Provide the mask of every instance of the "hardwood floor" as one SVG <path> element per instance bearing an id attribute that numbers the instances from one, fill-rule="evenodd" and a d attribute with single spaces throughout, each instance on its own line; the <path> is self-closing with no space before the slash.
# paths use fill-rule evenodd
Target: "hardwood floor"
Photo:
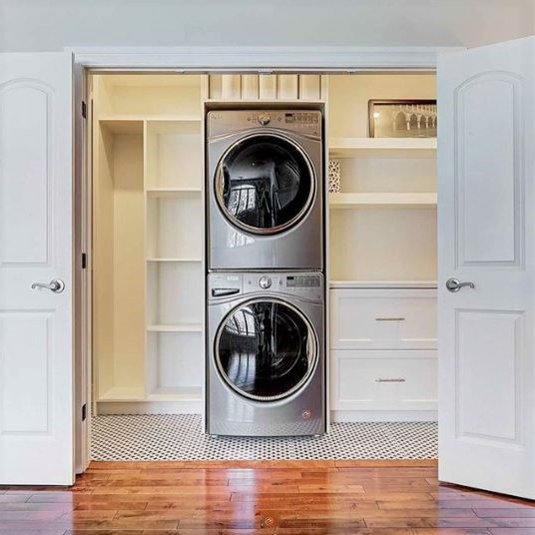
<path id="1" fill-rule="evenodd" d="M 252 462 L 94 462 L 71 489 L 0 487 L 0 535 L 120 534 L 157 535 L 171 534 L 192 535 L 244 535 L 254 533 L 290 535 L 336 535 L 340 534 L 407 535 L 455 534 L 518 535 L 535 534 L 535 503 L 498 495 L 438 484 L 435 461 L 264 461 Z"/>

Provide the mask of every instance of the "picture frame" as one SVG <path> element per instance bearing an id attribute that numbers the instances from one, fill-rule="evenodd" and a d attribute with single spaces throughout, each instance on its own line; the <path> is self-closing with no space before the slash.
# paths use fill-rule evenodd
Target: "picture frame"
<path id="1" fill-rule="evenodd" d="M 369 100 L 368 107 L 369 131 L 369 137 L 374 138 L 437 138 L 437 101 L 432 99 L 388 99 L 386 100 Z"/>

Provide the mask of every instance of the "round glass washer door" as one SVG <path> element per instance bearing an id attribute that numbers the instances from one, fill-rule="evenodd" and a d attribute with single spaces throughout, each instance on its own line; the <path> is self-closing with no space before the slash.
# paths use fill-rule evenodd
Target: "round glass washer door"
<path id="1" fill-rule="evenodd" d="M 251 135 L 237 142 L 222 157 L 218 165 L 215 178 L 215 189 L 218 203 L 225 217 L 236 227 L 254 234 L 274 234 L 282 232 L 297 224 L 306 214 L 312 203 L 315 192 L 315 175 L 308 159 L 301 149 L 289 139 L 274 134 Z"/>
<path id="2" fill-rule="evenodd" d="M 317 363 L 317 340 L 313 329 L 306 317 L 297 309 L 285 302 L 274 299 L 256 299 L 241 304 L 230 312 L 223 321 L 218 330 L 215 342 L 215 359 L 220 375 L 232 389 L 242 396 L 258 401 L 270 402 L 288 397 L 305 385 L 310 377 Z"/>

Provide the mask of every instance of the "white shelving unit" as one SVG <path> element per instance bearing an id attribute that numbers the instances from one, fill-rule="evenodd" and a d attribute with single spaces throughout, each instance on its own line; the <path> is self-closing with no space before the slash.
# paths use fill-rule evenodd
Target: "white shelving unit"
<path id="1" fill-rule="evenodd" d="M 341 161 L 341 192 L 329 194 L 330 222 L 330 341 L 331 413 L 333 420 L 427 420 L 436 418 L 436 274 L 437 270 L 436 249 L 436 138 L 368 138 L 368 103 L 369 99 L 410 98 L 434 99 L 436 92 L 434 75 L 376 75 L 353 77 L 329 76 L 329 158 Z"/>
<path id="2" fill-rule="evenodd" d="M 367 138 L 337 137 L 329 139 L 329 146 L 330 154 L 338 158 L 367 157 L 372 157 L 377 156 L 377 152 L 389 153 L 394 156 L 400 152 L 407 151 L 411 153 L 416 153 L 420 152 L 425 155 L 432 157 L 437 148 L 437 142 L 436 138 Z"/>
<path id="3" fill-rule="evenodd" d="M 106 412 L 108 406 L 115 408 L 117 403 L 144 403 L 150 412 L 150 402 L 168 402 L 171 412 L 200 412 L 202 399 L 203 318 L 203 223 L 202 200 L 203 163 L 202 156 L 202 102 L 206 95 L 207 79 L 200 76 L 127 76 L 97 76 L 93 78 L 95 135 L 93 240 L 94 246 L 93 342 L 95 369 L 95 396 L 99 410 Z"/>

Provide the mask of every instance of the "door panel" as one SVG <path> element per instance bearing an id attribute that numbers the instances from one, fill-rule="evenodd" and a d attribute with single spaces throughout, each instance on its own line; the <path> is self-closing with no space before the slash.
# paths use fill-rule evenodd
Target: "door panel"
<path id="1" fill-rule="evenodd" d="M 535 39 L 529 38 L 440 57 L 438 70 L 439 102 L 439 306 L 439 478 L 444 481 L 535 499 L 534 355 L 535 343 L 533 336 L 535 265 L 533 220 L 527 208 L 534 205 L 535 102 L 532 97 L 535 90 Z M 475 285 L 450 292 L 446 287 L 446 281 L 452 277 Z"/>
<path id="2" fill-rule="evenodd" d="M 72 58 L 68 53 L 44 53 L 40 54 L 0 54 L 0 484 L 71 484 L 73 480 L 73 373 L 72 288 Z M 48 283 L 53 279 L 61 279 L 65 284 L 64 292 L 56 293 L 48 289 L 32 289 L 33 282 Z"/>
<path id="3" fill-rule="evenodd" d="M 518 263 L 518 249 L 522 225 L 522 168 L 519 164 L 522 158 L 523 124 L 520 107 L 522 96 L 523 80 L 514 73 L 500 72 L 491 72 L 475 76 L 456 89 L 454 106 L 456 111 L 456 139 L 457 183 L 458 197 L 456 201 L 458 244 L 458 265 L 488 264 L 507 265 Z M 485 225 L 479 224 L 483 219 L 487 220 Z"/>
<path id="4" fill-rule="evenodd" d="M 521 369 L 525 355 L 521 350 L 521 343 L 524 336 L 523 313 L 504 311 L 462 310 L 457 312 L 457 323 L 458 351 L 456 356 L 457 370 L 458 435 L 461 440 L 481 439 L 489 441 L 518 441 L 519 411 L 523 401 L 520 390 L 515 387 L 522 379 Z"/>
<path id="5" fill-rule="evenodd" d="M 1 405 L 0 431 L 4 436 L 10 433 L 24 432 L 45 433 L 49 431 L 49 407 L 47 378 L 49 374 L 50 360 L 50 350 L 49 345 L 51 322 L 50 314 L 45 312 L 29 313 L 14 312 L 0 314 L 0 352 L 3 356 L 0 378 Z"/>
<path id="6" fill-rule="evenodd" d="M 51 113 L 52 99 L 52 88 L 37 81 L 17 80 L 5 85 L 0 90 L 0 102 L 1 118 L 0 143 L 2 158 L 2 172 L 7 176 L 17 177 L 17 180 L 2 181 L 0 185 L 0 238 L 2 245 L 0 252 L 0 263 L 4 265 L 21 263 L 26 264 L 48 264 L 48 238 L 47 234 L 49 207 L 47 192 L 50 176 L 53 146 L 49 137 L 47 116 Z M 12 202 L 13 199 L 24 199 L 25 203 Z M 17 228 L 18 232 L 13 232 L 13 228 Z"/>

